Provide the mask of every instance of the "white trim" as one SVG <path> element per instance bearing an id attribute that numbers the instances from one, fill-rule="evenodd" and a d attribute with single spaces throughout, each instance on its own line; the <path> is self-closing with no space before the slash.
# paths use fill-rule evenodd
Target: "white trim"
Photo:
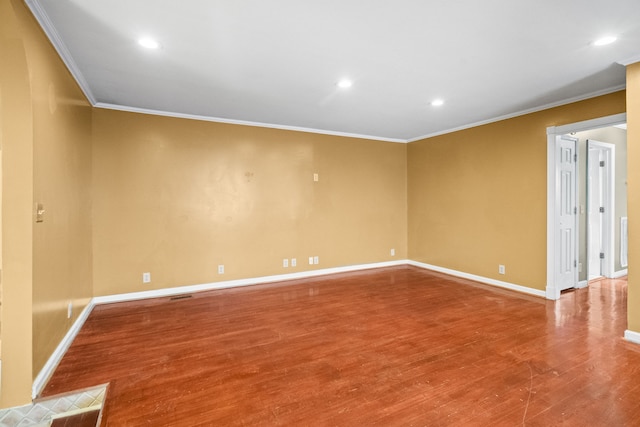
<path id="1" fill-rule="evenodd" d="M 240 120 L 215 117 L 181 113 L 118 105 L 100 102 L 96 102 L 93 106 L 98 108 L 129 112 L 186 119 L 238 125 L 267 128 L 292 131 L 326 135 L 363 139 L 397 143 L 408 143 L 405 139 L 390 138 L 367 135 L 301 127 Z"/>
<path id="2" fill-rule="evenodd" d="M 568 134 L 572 132 L 579 132 L 612 126 L 619 124 L 626 123 L 627 119 L 627 113 L 620 113 L 618 114 L 582 121 L 564 125 L 548 127 L 547 130 L 547 135 L 553 134 L 554 136 Z"/>
<path id="3" fill-rule="evenodd" d="M 556 199 L 556 194 L 559 193 L 558 188 L 559 184 L 556 178 L 556 139 L 555 134 L 549 133 L 549 127 L 547 130 L 547 258 L 546 262 L 547 270 L 546 299 L 557 300 L 560 296 L 560 291 L 555 289 L 555 284 L 556 280 L 555 275 L 555 254 L 556 244 L 555 221 L 557 204 Z"/>
<path id="4" fill-rule="evenodd" d="M 170 288 L 97 297 L 92 298 L 57 347 L 35 379 L 32 386 L 32 399 L 37 398 L 43 390 L 46 384 L 84 324 L 95 306 L 105 304 L 177 295 L 210 290 L 223 289 L 306 278 L 332 274 L 404 265 L 409 265 L 475 281 L 486 284 L 543 298 L 549 294 L 544 291 L 493 279 L 411 260 L 394 261 L 338 267 L 288 274 L 268 276 Z M 640 343 L 640 333 L 627 331 L 624 336 L 630 341 Z M 627 274 L 627 270 L 620 270 L 613 277 L 621 277 Z M 627 338 L 628 333 L 633 339 Z M 583 287 L 581 281 L 578 287 Z"/>
<path id="5" fill-rule="evenodd" d="M 575 287 L 579 289 L 583 288 L 586 288 L 588 285 L 588 280 L 582 280 L 584 281 L 579 281 L 577 286 Z"/>
<path id="6" fill-rule="evenodd" d="M 613 279 L 617 279 L 628 275 L 628 269 L 622 269 L 624 270 L 620 270 L 613 273 L 612 276 Z"/>
<path id="7" fill-rule="evenodd" d="M 25 0 L 27 5 L 38 22 L 92 106 L 100 108 L 164 116 L 214 122 L 269 128 L 328 135 L 400 143 L 408 143 L 504 120 L 533 113 L 560 106 L 616 92 L 626 88 L 626 84 L 619 85 L 582 95 L 501 116 L 496 117 L 425 135 L 407 139 L 365 135 L 302 127 L 238 120 L 146 109 L 98 102 L 84 76 L 51 21 L 47 13 L 37 0 Z M 617 63 L 625 65 L 640 61 L 640 57 L 636 56 Z"/>
<path id="8" fill-rule="evenodd" d="M 122 294 L 94 297 L 92 301 L 95 305 L 162 297 L 178 295 L 204 291 L 224 289 L 291 280 L 308 278 L 325 275 L 371 269 L 404 265 L 409 264 L 407 260 L 394 261 L 323 269 L 287 274 L 258 277 L 202 284 L 176 287 Z"/>
<path id="9" fill-rule="evenodd" d="M 546 299 L 557 300 L 560 296 L 560 292 L 556 287 L 555 269 L 554 269 L 556 245 L 556 236 L 554 224 L 557 201 L 556 198 L 559 191 L 559 184 L 556 179 L 555 168 L 556 157 L 555 150 L 555 144 L 556 136 L 568 134 L 572 132 L 577 132 L 615 125 L 626 122 L 627 118 L 626 112 L 614 115 L 558 126 L 547 127 L 547 276 Z"/>
<path id="10" fill-rule="evenodd" d="M 640 344 L 640 333 L 638 332 L 633 331 L 629 330 L 625 330 L 624 335 L 625 340 L 636 344 Z"/>
<path id="11" fill-rule="evenodd" d="M 95 106 L 97 101 L 92 92 L 90 87 L 65 44 L 55 28 L 46 12 L 37 0 L 26 0 L 27 5 L 47 36 L 62 60 L 63 61 L 90 103 Z"/>
<path id="12" fill-rule="evenodd" d="M 32 398 L 35 399 L 43 391 L 44 387 L 89 316 L 91 312 L 96 305 L 177 295 L 195 292 L 253 285 L 274 282 L 306 278 L 324 275 L 378 268 L 390 267 L 409 264 L 407 260 L 394 261 L 356 265 L 295 273 L 234 280 L 205 284 L 169 288 L 147 291 L 96 297 L 93 297 L 56 348 L 35 379 L 32 386 Z"/>
<path id="13" fill-rule="evenodd" d="M 92 299 L 78 317 L 56 348 L 34 380 L 32 387 L 32 398 L 34 399 L 38 397 L 43 390 L 46 384 L 75 338 L 84 324 L 95 305 Z"/>
<path id="14" fill-rule="evenodd" d="M 622 65 L 624 66 L 628 66 L 638 62 L 640 62 L 640 54 L 637 54 L 633 56 L 625 59 L 626 60 L 617 61 L 617 63 Z"/>
<path id="15" fill-rule="evenodd" d="M 289 274 L 267 276 L 195 285 L 177 287 L 138 292 L 96 297 L 92 298 L 57 347 L 35 379 L 32 386 L 32 399 L 37 398 L 43 390 L 46 384 L 84 324 L 95 306 L 105 304 L 138 300 L 186 294 L 196 292 L 254 285 L 291 280 L 308 278 L 332 274 L 379 268 L 409 265 L 443 273 L 539 297 L 545 297 L 544 291 L 445 268 L 410 260 L 393 261 L 323 269 Z"/>
<path id="16" fill-rule="evenodd" d="M 585 100 L 605 95 L 623 90 L 626 88 L 626 84 L 622 84 L 595 92 L 551 103 L 545 105 L 500 116 L 450 129 L 437 132 L 409 139 L 406 142 L 410 143 L 429 138 L 459 131 L 496 122 L 538 112 L 557 107 Z"/>
<path id="17" fill-rule="evenodd" d="M 406 263 L 410 265 L 434 271 L 483 283 L 523 293 L 545 298 L 545 292 L 540 290 L 489 278 L 459 271 L 415 261 L 410 260 Z"/>

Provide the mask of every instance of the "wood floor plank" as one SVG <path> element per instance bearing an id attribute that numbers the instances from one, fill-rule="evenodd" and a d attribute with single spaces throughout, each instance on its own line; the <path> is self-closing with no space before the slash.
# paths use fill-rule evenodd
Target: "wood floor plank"
<path id="1" fill-rule="evenodd" d="M 96 306 L 44 390 L 46 396 L 109 382 L 110 386 L 102 417 L 102 426 L 331 425 L 640 425 L 640 347 L 621 340 L 626 326 L 626 280 L 601 281 L 587 288 L 564 293 L 557 303 L 409 266 L 403 266 L 265 285 L 198 293 L 179 300 L 169 298 Z"/>
<path id="2" fill-rule="evenodd" d="M 60 418 L 57 418 L 51 422 L 51 427 L 96 427 L 100 415 L 100 411 L 96 410 Z"/>

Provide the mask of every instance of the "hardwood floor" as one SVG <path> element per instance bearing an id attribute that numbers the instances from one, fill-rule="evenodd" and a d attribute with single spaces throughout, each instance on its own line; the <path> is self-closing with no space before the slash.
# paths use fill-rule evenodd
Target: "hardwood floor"
<path id="1" fill-rule="evenodd" d="M 53 420 L 50 427 L 96 427 L 101 412 L 97 410 L 95 411 L 84 412 L 79 414 Z"/>
<path id="2" fill-rule="evenodd" d="M 626 324 L 626 282 L 610 280 L 564 294 L 557 303 L 407 266 L 403 266 L 272 284 L 200 293 L 179 300 L 170 298 L 97 306 L 45 388 L 45 396 L 110 381 L 102 426 L 314 425 L 467 426 L 625 426 L 640 425 L 640 347 L 622 340 Z"/>

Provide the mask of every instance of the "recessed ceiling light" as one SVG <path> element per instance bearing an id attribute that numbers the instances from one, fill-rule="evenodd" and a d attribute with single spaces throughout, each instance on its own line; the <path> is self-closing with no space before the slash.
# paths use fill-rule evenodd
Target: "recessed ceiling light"
<path id="1" fill-rule="evenodd" d="M 156 41 L 152 39 L 147 37 L 148 38 L 142 38 L 138 40 L 138 43 L 142 46 L 149 49 L 156 49 L 160 47 L 159 43 Z"/>
<path id="2" fill-rule="evenodd" d="M 442 106 L 444 104 L 444 100 L 440 99 L 435 99 L 437 100 L 433 100 L 431 103 L 432 106 Z"/>
<path id="3" fill-rule="evenodd" d="M 612 36 L 607 36 L 599 39 L 593 42 L 594 47 L 595 46 L 604 46 L 612 43 L 616 41 L 618 37 Z"/>
<path id="4" fill-rule="evenodd" d="M 352 86 L 353 82 L 351 80 L 345 79 L 341 79 L 337 84 L 338 87 L 344 89 L 349 88 Z"/>

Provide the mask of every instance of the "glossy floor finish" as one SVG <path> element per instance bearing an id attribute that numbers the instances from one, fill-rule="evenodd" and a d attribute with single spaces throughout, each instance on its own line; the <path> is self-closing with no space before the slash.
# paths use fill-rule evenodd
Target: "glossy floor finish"
<path id="1" fill-rule="evenodd" d="M 96 410 L 94 411 L 89 411 L 78 414 L 60 418 L 53 420 L 50 427 L 96 427 L 99 420 L 100 415 L 100 411 Z"/>
<path id="2" fill-rule="evenodd" d="M 103 412 L 103 426 L 307 425 L 462 426 L 547 426 L 551 425 L 600 426 L 640 425 L 640 347 L 622 340 L 626 324 L 626 281 L 602 281 L 584 289 L 564 293 L 558 303 L 507 291 L 409 266 L 404 266 L 273 284 L 207 292 L 173 300 L 168 298 L 100 306 L 96 307 L 45 389 L 47 395 L 110 381 L 109 393 Z"/>

